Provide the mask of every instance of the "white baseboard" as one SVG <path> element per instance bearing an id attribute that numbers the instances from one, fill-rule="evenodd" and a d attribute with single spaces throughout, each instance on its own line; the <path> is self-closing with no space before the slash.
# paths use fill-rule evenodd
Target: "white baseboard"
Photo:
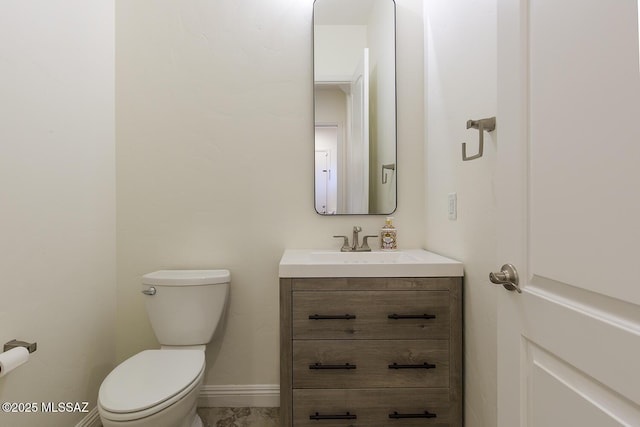
<path id="1" fill-rule="evenodd" d="M 100 420 L 98 410 L 96 406 L 74 427 L 101 427 L 102 425 Z"/>
<path id="2" fill-rule="evenodd" d="M 203 385 L 200 394 L 198 402 L 198 407 L 280 407 L 280 398 L 279 385 L 266 384 L 268 385 L 254 384 L 256 385 Z"/>

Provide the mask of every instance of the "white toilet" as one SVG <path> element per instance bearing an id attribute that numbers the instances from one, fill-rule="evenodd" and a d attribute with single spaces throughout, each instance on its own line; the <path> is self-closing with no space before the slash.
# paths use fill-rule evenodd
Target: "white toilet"
<path id="1" fill-rule="evenodd" d="M 161 345 L 160 350 L 145 350 L 124 361 L 107 376 L 101 385 L 98 398 L 98 409 L 103 427 L 202 427 L 202 421 L 196 413 L 196 405 L 204 374 L 206 344 L 210 342 L 225 309 L 229 289 L 230 275 L 229 270 L 164 270 L 144 275 L 142 280 L 147 312 L 155 334 Z"/>

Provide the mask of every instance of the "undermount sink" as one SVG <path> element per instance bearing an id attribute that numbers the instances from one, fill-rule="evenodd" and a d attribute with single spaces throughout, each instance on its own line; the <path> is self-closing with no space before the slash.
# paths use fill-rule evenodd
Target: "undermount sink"
<path id="1" fill-rule="evenodd" d="M 450 277 L 463 275 L 463 267 L 460 262 L 420 249 L 414 249 L 391 251 L 351 252 L 341 252 L 337 250 L 287 249 L 282 256 L 279 266 L 279 277 L 286 277 L 401 277 Z"/>

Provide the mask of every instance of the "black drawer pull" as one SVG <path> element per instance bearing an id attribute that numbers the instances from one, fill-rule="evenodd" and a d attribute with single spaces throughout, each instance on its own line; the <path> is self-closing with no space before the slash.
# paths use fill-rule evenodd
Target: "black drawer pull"
<path id="1" fill-rule="evenodd" d="M 310 415 L 309 418 L 311 420 L 328 420 L 349 419 L 357 419 L 357 415 L 353 414 L 350 414 L 350 412 L 346 412 L 346 414 L 341 414 L 321 415 L 317 412 L 316 411 L 315 415 Z"/>
<path id="2" fill-rule="evenodd" d="M 337 365 L 324 365 L 320 363 L 316 362 L 316 363 L 309 365 L 309 369 L 316 370 L 325 370 L 337 369 L 348 370 L 357 369 L 357 365 L 352 364 L 348 363 Z"/>
<path id="3" fill-rule="evenodd" d="M 435 319 L 436 315 L 429 314 L 407 315 L 399 315 L 394 313 L 394 314 L 387 315 L 389 319 L 395 319 L 393 320 L 404 319 Z"/>
<path id="4" fill-rule="evenodd" d="M 388 365 L 389 370 L 390 369 L 432 369 L 436 368 L 436 364 L 430 364 L 426 362 L 425 362 L 421 364 L 399 364 L 395 363 Z"/>
<path id="5" fill-rule="evenodd" d="M 311 320 L 345 320 L 356 319 L 355 315 L 348 314 L 340 315 L 325 315 L 313 314 L 315 315 L 310 315 L 307 317 Z"/>
<path id="6" fill-rule="evenodd" d="M 415 418 L 435 418 L 438 416 L 434 413 L 430 413 L 427 411 L 423 412 L 425 413 L 411 414 L 401 414 L 397 412 L 388 415 L 389 418 L 392 419 Z"/>

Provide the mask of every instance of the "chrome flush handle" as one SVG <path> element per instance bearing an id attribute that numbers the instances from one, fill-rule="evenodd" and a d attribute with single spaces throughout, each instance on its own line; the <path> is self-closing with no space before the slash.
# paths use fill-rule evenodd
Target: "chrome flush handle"
<path id="1" fill-rule="evenodd" d="M 148 289 L 142 290 L 141 292 L 146 295 L 152 296 L 156 294 L 156 288 L 152 286 Z"/>

